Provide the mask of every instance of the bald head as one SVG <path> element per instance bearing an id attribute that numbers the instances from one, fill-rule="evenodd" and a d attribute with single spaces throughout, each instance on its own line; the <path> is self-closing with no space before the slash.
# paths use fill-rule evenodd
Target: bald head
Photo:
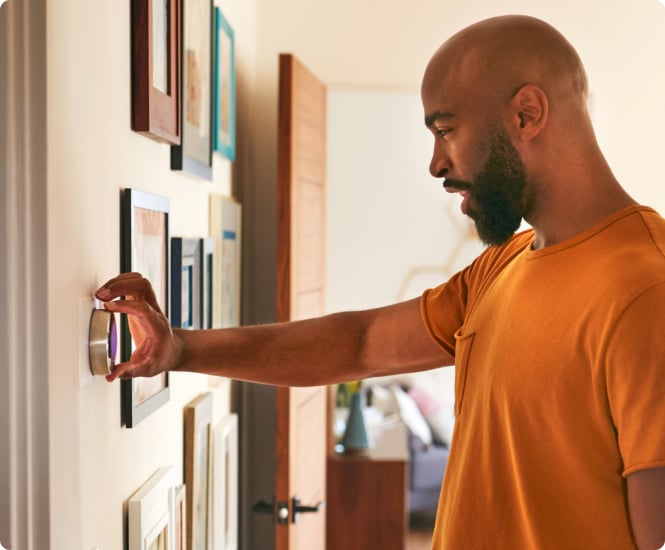
<path id="1" fill-rule="evenodd" d="M 587 94 L 587 78 L 580 58 L 570 43 L 555 28 L 540 20 L 525 16 L 502 16 L 481 21 L 464 29 L 453 36 L 438 49 L 428 64 L 423 81 L 423 87 L 440 87 L 441 94 L 454 87 L 486 103 L 491 103 L 493 99 L 505 101 L 527 83 L 542 88 L 551 101 L 565 100 L 585 104 Z"/>

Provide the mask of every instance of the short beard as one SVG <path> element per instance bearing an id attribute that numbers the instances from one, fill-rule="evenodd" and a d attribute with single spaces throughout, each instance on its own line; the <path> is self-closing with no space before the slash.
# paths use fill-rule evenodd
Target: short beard
<path id="1" fill-rule="evenodd" d="M 473 201 L 473 207 L 469 208 L 468 215 L 474 220 L 479 238 L 487 245 L 501 245 L 513 236 L 521 224 L 524 212 L 524 197 L 526 186 L 526 177 L 522 161 L 518 152 L 512 144 L 504 129 L 500 128 L 492 137 L 490 156 L 479 172 L 473 183 L 452 181 L 446 181 L 447 186 L 467 190 Z"/>

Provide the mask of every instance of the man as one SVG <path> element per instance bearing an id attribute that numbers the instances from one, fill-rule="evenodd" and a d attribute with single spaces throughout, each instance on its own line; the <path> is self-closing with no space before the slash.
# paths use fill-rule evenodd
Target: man
<path id="1" fill-rule="evenodd" d="M 316 385 L 456 364 L 456 428 L 442 493 L 433 542 L 433 548 L 568 548 L 659 548 L 665 541 L 665 236 L 665 221 L 651 209 L 637 205 L 615 179 L 597 144 L 586 107 L 587 83 L 583 65 L 571 45 L 554 28 L 534 18 L 511 16 L 485 20 L 460 31 L 441 46 L 427 66 L 421 89 L 426 124 L 436 141 L 429 171 L 443 180 L 446 190 L 462 194 L 462 211 L 473 218 L 481 238 L 491 246 L 467 268 L 421 298 L 374 310 L 337 314 L 300 322 L 214 331 L 171 330 L 147 282 L 138 274 L 125 274 L 107 283 L 96 295 L 105 302 L 124 295 L 132 300 L 108 302 L 109 310 L 129 314 L 139 346 L 128 363 L 119 365 L 109 378 L 153 375 L 166 369 L 194 371 L 278 385 Z M 535 229 L 513 236 L 523 218 Z"/>

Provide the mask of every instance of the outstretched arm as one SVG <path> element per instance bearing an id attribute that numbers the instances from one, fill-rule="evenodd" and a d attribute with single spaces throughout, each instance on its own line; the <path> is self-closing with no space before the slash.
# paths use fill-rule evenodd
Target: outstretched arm
<path id="1" fill-rule="evenodd" d="M 665 467 L 658 467 L 637 471 L 627 476 L 628 500 L 631 520 L 637 546 L 641 550 L 654 550 L 662 548 L 665 544 Z"/>
<path id="2" fill-rule="evenodd" d="M 122 274 L 105 284 L 96 294 L 99 299 L 107 302 L 106 307 L 111 311 L 128 314 L 132 333 L 137 347 L 129 361 L 118 365 L 108 379 L 150 376 L 166 370 L 178 370 L 211 374 L 266 384 L 296 386 L 319 385 L 394 373 L 424 370 L 450 364 L 454 361 L 431 340 L 421 320 L 419 298 L 378 309 L 333 314 L 308 320 L 236 328 L 194 331 L 171 328 L 166 318 L 159 309 L 149 282 L 138 274 Z M 125 300 L 114 300 L 124 295 Z"/>

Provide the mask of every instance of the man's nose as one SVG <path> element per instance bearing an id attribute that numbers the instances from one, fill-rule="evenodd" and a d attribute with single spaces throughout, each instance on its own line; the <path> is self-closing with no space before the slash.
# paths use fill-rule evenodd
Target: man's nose
<path id="1" fill-rule="evenodd" d="M 432 176 L 436 178 L 440 178 L 445 177 L 450 169 L 450 162 L 449 157 L 440 149 L 442 148 L 435 146 L 430 165 L 429 170 Z"/>

